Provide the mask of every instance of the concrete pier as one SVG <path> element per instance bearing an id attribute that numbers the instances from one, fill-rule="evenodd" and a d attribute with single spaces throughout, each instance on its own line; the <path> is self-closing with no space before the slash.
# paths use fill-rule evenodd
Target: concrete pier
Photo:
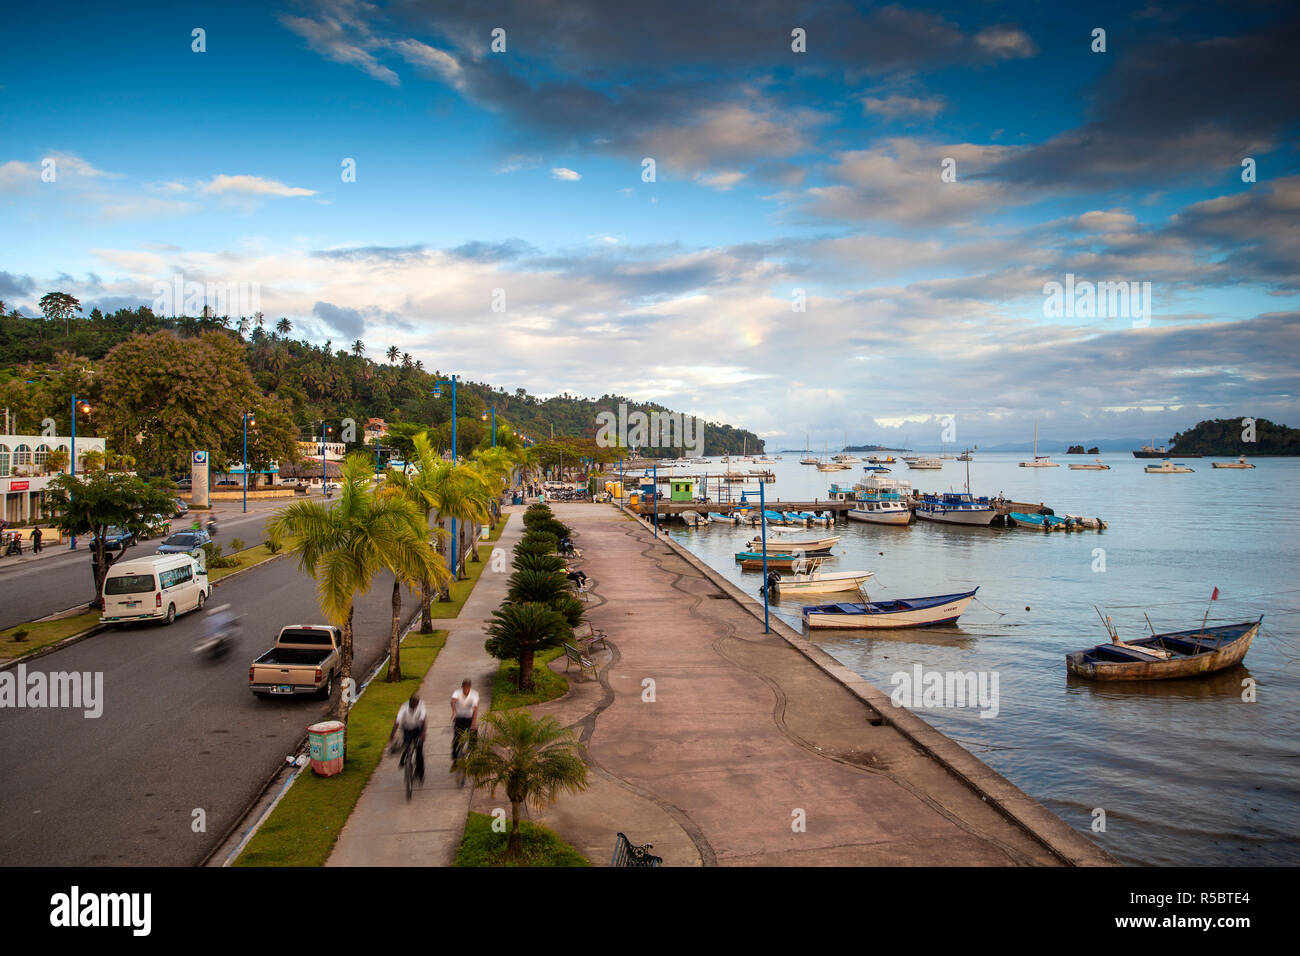
<path id="1" fill-rule="evenodd" d="M 562 699 L 531 708 L 579 731 L 593 767 L 590 789 L 530 814 L 558 832 L 600 866 L 607 862 L 618 830 L 637 843 L 653 843 L 668 865 L 1112 865 L 1111 857 L 963 749 L 775 619 L 766 635 L 759 607 L 688 552 L 613 506 L 555 503 L 556 516 L 574 529 L 590 590 L 588 618 L 608 634 L 612 650 L 601 655 L 599 680 L 571 678 L 571 692 Z M 476 793 L 475 808 L 489 813 L 502 799 Z"/>

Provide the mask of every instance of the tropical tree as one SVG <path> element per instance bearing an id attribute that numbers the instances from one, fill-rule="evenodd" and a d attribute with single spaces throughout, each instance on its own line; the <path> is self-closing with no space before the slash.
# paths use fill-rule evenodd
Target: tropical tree
<path id="1" fill-rule="evenodd" d="M 70 333 L 70 318 L 75 313 L 81 313 L 82 309 L 79 300 L 69 294 L 62 292 L 51 292 L 44 295 L 39 301 L 39 305 L 47 320 L 56 321 L 60 319 L 65 320 L 65 336 Z"/>
<path id="2" fill-rule="evenodd" d="M 275 328 L 282 338 L 286 338 L 292 330 L 292 322 L 285 317 L 282 317 L 276 324 Z"/>
<path id="3" fill-rule="evenodd" d="M 360 358 L 364 355 L 366 350 L 363 340 L 358 339 L 353 342 L 350 349 L 353 356 Z"/>
<path id="4" fill-rule="evenodd" d="M 536 806 L 552 803 L 561 792 L 578 793 L 586 788 L 588 768 L 582 757 L 578 739 L 549 716 L 536 720 L 522 707 L 490 714 L 484 719 L 481 734 L 457 763 L 477 786 L 485 786 L 494 797 L 498 787 L 503 787 L 512 807 L 512 826 L 507 842 L 506 857 L 517 858 L 521 855 L 520 808 L 530 800 Z"/>
<path id="5" fill-rule="evenodd" d="M 395 346 L 390 346 L 386 352 L 386 356 L 390 364 L 394 364 L 399 356 L 400 350 Z"/>
<path id="6" fill-rule="evenodd" d="M 518 684 L 519 690 L 531 690 L 533 686 L 534 658 L 537 652 L 560 645 L 572 639 L 572 627 L 564 615 L 546 603 L 508 603 L 493 612 L 493 621 L 487 626 L 489 636 L 484 645 L 488 653 L 500 660 L 515 660 L 519 663 Z"/>
<path id="7" fill-rule="evenodd" d="M 293 542 L 289 551 L 298 556 L 300 569 L 316 578 L 321 609 L 343 632 L 341 680 L 351 679 L 353 656 L 353 620 L 356 595 L 367 592 L 381 570 L 394 570 L 403 580 L 419 580 L 429 569 L 427 536 L 421 515 L 409 500 L 397 495 L 378 495 L 372 490 L 373 466 L 368 455 L 354 452 L 343 463 L 339 500 L 329 508 L 318 502 L 297 502 L 282 510 L 268 525 L 268 533 Z M 347 720 L 348 695 L 342 694 L 335 709 L 338 719 Z"/>
<path id="8" fill-rule="evenodd" d="M 490 507 L 488 491 L 480 476 L 467 465 L 441 461 L 432 478 L 438 500 L 437 511 L 437 527 L 445 529 L 449 520 L 455 520 L 456 526 L 453 560 L 453 572 L 459 579 L 463 577 L 463 561 L 458 559 L 465 553 L 464 542 L 467 526 L 472 523 L 484 523 L 488 520 Z M 471 531 L 472 560 L 478 561 L 477 536 Z"/>
<path id="9" fill-rule="evenodd" d="M 133 475 L 95 471 L 82 476 L 62 474 L 50 480 L 46 488 L 45 509 L 53 526 L 65 535 L 93 535 L 92 548 L 94 554 L 95 592 L 91 605 L 101 607 L 103 583 L 108 567 L 105 557 L 105 535 L 110 527 L 122 528 L 134 536 L 144 535 L 150 528 L 145 516 L 161 513 L 171 513 L 172 485 L 161 481 L 150 482 Z"/>

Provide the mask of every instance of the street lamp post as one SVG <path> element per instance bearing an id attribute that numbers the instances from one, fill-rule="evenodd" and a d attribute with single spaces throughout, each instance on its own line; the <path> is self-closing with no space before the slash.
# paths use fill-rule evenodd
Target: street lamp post
<path id="1" fill-rule="evenodd" d="M 248 452 L 248 425 L 254 418 L 253 412 L 245 412 L 242 417 L 243 429 L 243 513 L 247 513 L 248 469 L 249 471 Z"/>
<path id="2" fill-rule="evenodd" d="M 69 468 L 70 466 L 70 476 L 75 478 L 76 454 L 76 424 L 78 403 L 74 392 L 71 398 L 71 446 Z M 70 550 L 75 550 L 77 546 L 76 537 L 73 533 L 70 537 Z M 89 413 L 91 407 L 87 403 L 82 410 Z"/>
<path id="3" fill-rule="evenodd" d="M 492 448 L 496 448 L 496 435 L 497 431 L 496 422 L 496 410 L 495 406 L 491 406 L 492 433 L 491 431 Z M 487 419 L 487 412 L 480 419 L 486 421 Z"/>
<path id="4" fill-rule="evenodd" d="M 450 380 L 435 380 L 432 394 L 435 399 L 441 398 L 441 385 L 450 384 L 452 389 L 452 463 L 454 468 L 457 457 L 457 428 L 456 424 L 457 408 L 457 397 L 456 392 L 457 376 L 453 375 Z M 459 571 L 459 542 L 457 534 L 457 520 L 453 515 L 452 520 L 452 537 L 453 541 L 452 566 L 453 573 L 458 579 Z"/>
<path id="5" fill-rule="evenodd" d="M 763 555 L 763 567 L 762 571 L 763 579 L 764 611 L 765 633 L 770 633 L 769 612 L 769 598 L 768 571 L 766 541 L 766 519 L 764 482 L 760 481 L 760 521 Z"/>
<path id="6" fill-rule="evenodd" d="M 652 493 L 654 505 L 654 526 L 655 536 L 657 539 L 658 533 L 658 510 L 657 506 L 658 502 L 657 465 L 657 460 L 653 466 Z"/>

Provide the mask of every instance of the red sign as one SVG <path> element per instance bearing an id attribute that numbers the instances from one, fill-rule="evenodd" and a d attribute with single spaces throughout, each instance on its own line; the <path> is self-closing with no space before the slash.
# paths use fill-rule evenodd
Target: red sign
<path id="1" fill-rule="evenodd" d="M 11 480 L 9 491 L 24 491 L 29 489 L 29 482 L 24 480 L 24 481 Z"/>

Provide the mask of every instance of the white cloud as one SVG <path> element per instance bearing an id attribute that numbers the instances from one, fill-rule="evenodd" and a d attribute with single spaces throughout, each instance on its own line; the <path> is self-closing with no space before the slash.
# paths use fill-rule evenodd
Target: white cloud
<path id="1" fill-rule="evenodd" d="M 696 176 L 696 181 L 706 186 L 725 191 L 731 189 L 747 177 L 743 172 L 735 171 L 728 171 L 709 174 L 700 174 Z"/>
<path id="2" fill-rule="evenodd" d="M 975 42 L 988 53 L 1000 59 L 1027 58 L 1037 54 L 1038 48 L 1032 39 L 1023 31 L 1016 27 L 1008 25 L 998 25 L 983 29 L 974 36 Z"/>
<path id="3" fill-rule="evenodd" d="M 219 195 L 233 194 L 243 196 L 284 197 L 302 197 L 316 195 L 316 191 L 300 187 L 291 187 L 277 181 L 250 175 L 231 175 L 219 174 L 202 187 L 202 192 Z"/>
<path id="4" fill-rule="evenodd" d="M 563 167 L 559 167 L 551 169 L 552 178 L 561 181 L 575 182 L 582 179 L 582 175 L 571 169 Z"/>
<path id="5" fill-rule="evenodd" d="M 919 116 L 927 118 L 933 118 L 946 107 L 947 100 L 941 96 L 929 98 L 915 97 L 897 94 L 892 94 L 882 97 L 867 96 L 862 98 L 864 112 L 885 117 L 887 119 L 896 119 L 907 116 Z"/>

